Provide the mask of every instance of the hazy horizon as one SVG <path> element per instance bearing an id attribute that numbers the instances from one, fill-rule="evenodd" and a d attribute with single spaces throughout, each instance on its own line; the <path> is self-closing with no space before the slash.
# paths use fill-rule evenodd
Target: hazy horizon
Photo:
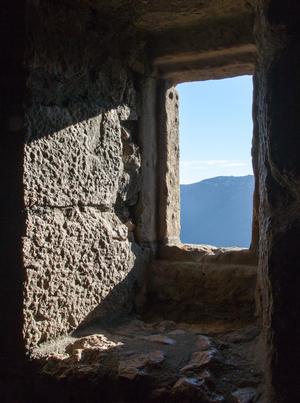
<path id="1" fill-rule="evenodd" d="M 180 185 L 186 186 L 196 184 L 206 180 L 214 179 L 219 178 L 223 178 L 221 177 L 228 178 L 226 177 L 240 178 L 248 176 L 254 176 L 254 174 L 252 173 L 244 175 L 219 175 L 212 177 L 201 179 L 195 182 L 187 183 L 180 183 Z"/>

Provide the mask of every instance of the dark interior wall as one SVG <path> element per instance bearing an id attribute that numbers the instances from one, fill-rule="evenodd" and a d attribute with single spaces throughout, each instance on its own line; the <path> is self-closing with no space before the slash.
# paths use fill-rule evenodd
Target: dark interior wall
<path id="1" fill-rule="evenodd" d="M 134 217 L 135 207 L 138 202 L 141 183 L 141 159 L 138 130 L 143 62 L 139 57 L 139 47 L 124 15 L 117 19 L 78 4 L 65 4 L 61 2 L 28 2 L 28 37 L 26 62 L 29 74 L 27 84 L 30 97 L 26 105 L 27 132 L 25 141 L 23 182 L 26 217 L 26 232 L 23 243 L 23 255 L 26 274 L 24 309 L 24 333 L 27 345 L 32 346 L 50 340 L 77 328 L 82 323 L 99 317 L 109 319 L 115 315 L 132 310 L 133 290 L 141 276 L 145 253 L 135 241 L 134 228 Z"/>
<path id="2" fill-rule="evenodd" d="M 300 302 L 299 295 L 300 277 L 299 272 L 300 206 L 300 161 L 299 157 L 300 143 L 299 121 L 300 111 L 300 87 L 299 6 L 295 1 L 282 2 L 273 0 L 260 2 L 256 31 L 259 51 L 258 76 L 258 113 L 257 118 L 259 134 L 259 165 L 261 202 L 260 207 L 260 248 L 259 283 L 262 306 L 262 314 L 265 351 L 265 370 L 268 392 L 265 402 L 295 402 L 299 400 L 300 391 L 298 375 L 300 358 L 299 339 L 299 324 Z"/>
<path id="3" fill-rule="evenodd" d="M 138 200 L 141 157 L 137 127 L 140 116 L 140 87 L 143 65 L 138 55 L 140 44 L 134 42 L 134 34 L 129 30 L 125 15 L 113 22 L 109 17 L 91 9 L 53 1 L 28 1 L 28 32 L 25 36 L 25 9 L 23 1 L 1 3 L 1 33 L 3 38 L 10 36 L 1 52 L 1 111 L 2 133 L 0 152 L 2 187 L 0 195 L 1 247 L 1 334 L 3 341 L 1 372 L 12 378 L 10 370 L 23 358 L 22 332 L 24 314 L 26 342 L 31 346 L 70 331 L 89 316 L 94 318 L 132 308 L 132 291 L 142 271 L 144 253 L 134 239 L 135 206 Z M 300 233 L 299 184 L 299 122 L 300 88 L 299 11 L 295 1 L 260 0 L 259 4 L 256 31 L 258 51 L 256 120 L 260 201 L 260 244 L 259 283 L 266 358 L 265 373 L 269 394 L 265 402 L 297 402 L 299 394 L 299 283 L 298 254 Z M 26 98 L 26 133 L 24 146 L 23 107 Z M 23 280 L 25 283 L 25 307 L 22 311 Z M 24 67 L 24 38 L 26 38 L 26 62 Z"/>
<path id="4" fill-rule="evenodd" d="M 5 402 L 5 390 L 3 386 L 14 376 L 12 372 L 16 370 L 21 365 L 24 352 L 22 342 L 22 287 L 23 273 L 21 251 L 21 239 L 24 228 L 22 175 L 23 171 L 23 112 L 22 107 L 25 94 L 25 86 L 26 74 L 23 64 L 25 29 L 25 2 L 21 1 L 16 2 L 4 1 L 1 4 L 0 24 L 1 44 L 0 108 L 1 128 L 0 163 L 1 169 L 0 216 L 0 306 L 1 328 L 1 345 L 5 346 L 0 355 L 0 400 Z"/>

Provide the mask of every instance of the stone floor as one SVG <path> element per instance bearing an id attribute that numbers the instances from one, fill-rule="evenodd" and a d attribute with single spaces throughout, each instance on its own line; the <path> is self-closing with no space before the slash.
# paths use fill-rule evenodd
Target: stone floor
<path id="1" fill-rule="evenodd" d="M 220 323 L 213 326 L 197 324 L 176 323 L 172 321 L 160 321 L 147 323 L 134 317 L 117 324 L 86 329 L 76 336 L 62 339 L 57 344 L 45 345 L 35 353 L 43 374 L 60 380 L 71 379 L 80 381 L 93 378 L 94 382 L 104 382 L 112 388 L 124 389 L 130 398 L 123 397 L 122 401 L 155 402 L 188 402 L 211 403 L 223 402 L 236 403 L 252 403 L 260 401 L 260 389 L 261 375 L 253 359 L 257 347 L 258 331 L 257 326 L 249 325 L 239 328 L 237 324 L 229 324 Z M 101 401 L 113 402 L 118 401 L 113 398 Z"/>

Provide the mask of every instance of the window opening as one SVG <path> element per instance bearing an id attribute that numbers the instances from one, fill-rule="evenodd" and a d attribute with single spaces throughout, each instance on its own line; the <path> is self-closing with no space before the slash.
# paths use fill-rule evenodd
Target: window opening
<path id="1" fill-rule="evenodd" d="M 177 85 L 179 96 L 180 148 L 180 181 L 181 211 L 181 229 L 180 238 L 182 243 L 201 244 L 207 244 L 221 247 L 249 247 L 252 233 L 252 221 L 254 181 L 251 158 L 251 146 L 253 126 L 252 119 L 252 76 L 241 76 L 228 79 L 186 83 Z"/>

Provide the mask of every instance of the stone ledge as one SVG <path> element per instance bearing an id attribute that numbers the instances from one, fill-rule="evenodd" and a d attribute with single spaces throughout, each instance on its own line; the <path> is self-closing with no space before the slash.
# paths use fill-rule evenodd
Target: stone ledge
<path id="1" fill-rule="evenodd" d="M 258 265 L 258 258 L 256 254 L 249 249 L 245 249 L 236 247 L 228 248 L 221 248 L 209 245 L 200 245 L 175 243 L 161 246 L 159 255 L 161 260 L 165 260 L 181 262 L 190 262 L 222 264 L 254 265 Z"/>

